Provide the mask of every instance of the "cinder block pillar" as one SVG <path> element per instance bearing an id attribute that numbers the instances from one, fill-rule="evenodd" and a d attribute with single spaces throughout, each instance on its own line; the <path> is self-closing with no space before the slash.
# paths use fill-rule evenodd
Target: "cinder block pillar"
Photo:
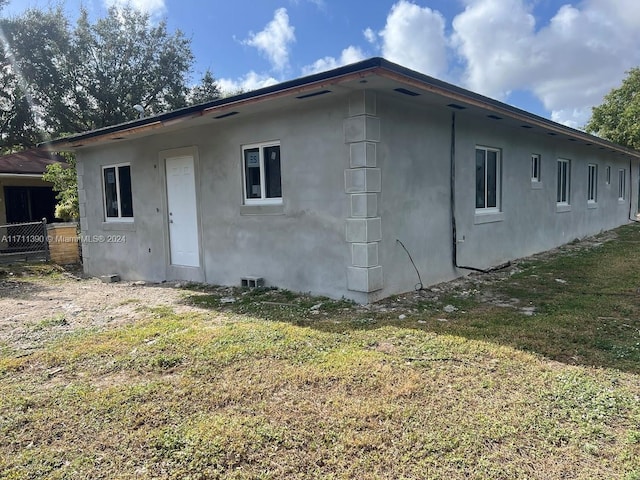
<path id="1" fill-rule="evenodd" d="M 351 265 L 347 267 L 347 284 L 349 290 L 368 293 L 383 289 L 383 270 L 379 263 L 378 250 L 382 235 L 382 226 L 378 208 L 379 195 L 382 189 L 381 172 L 377 165 L 377 146 L 380 141 L 380 120 L 377 115 L 375 94 L 367 90 L 353 93 L 349 99 L 349 116 L 344 121 L 345 143 L 349 144 L 349 167 L 345 171 L 345 191 L 349 198 L 350 215 L 346 220 L 346 240 L 351 246 Z"/>

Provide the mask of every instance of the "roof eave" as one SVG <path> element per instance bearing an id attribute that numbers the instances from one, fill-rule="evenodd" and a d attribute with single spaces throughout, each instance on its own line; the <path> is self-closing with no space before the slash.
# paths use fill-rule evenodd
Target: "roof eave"
<path id="1" fill-rule="evenodd" d="M 492 113 L 519 121 L 531 126 L 536 126 L 550 132 L 567 136 L 591 144 L 596 145 L 628 155 L 640 160 L 640 151 L 634 150 L 585 132 L 553 121 L 518 108 L 461 88 L 409 70 L 402 66 L 398 66 L 403 72 L 394 69 L 380 68 L 375 71 L 382 76 L 401 82 L 413 87 L 428 91 L 445 97 L 455 102 L 477 107 Z"/>
<path id="2" fill-rule="evenodd" d="M 74 150 L 92 143 L 97 143 L 103 140 L 111 140 L 122 139 L 158 128 L 175 125 L 189 120 L 233 107 L 245 105 L 295 94 L 303 94 L 324 85 L 333 85 L 367 75 L 385 60 L 376 57 L 358 63 L 319 73 L 226 98 L 149 117 L 65 137 L 42 143 L 38 147 L 53 151 Z"/>
<path id="3" fill-rule="evenodd" d="M 24 179 L 28 178 L 33 179 L 42 179 L 43 175 L 43 173 L 30 173 L 10 172 L 4 172 L 0 173 L 0 178 L 5 178 Z"/>

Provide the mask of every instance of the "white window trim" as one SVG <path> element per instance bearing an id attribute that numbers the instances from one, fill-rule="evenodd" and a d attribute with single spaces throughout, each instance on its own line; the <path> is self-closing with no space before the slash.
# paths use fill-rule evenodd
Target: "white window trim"
<path id="1" fill-rule="evenodd" d="M 556 201 L 558 206 L 570 206 L 571 190 L 571 159 L 557 158 L 556 170 L 559 163 L 565 163 L 567 166 L 565 179 L 564 180 L 566 184 L 566 200 Z M 556 200 L 557 198 L 557 190 L 560 185 L 556 185 Z"/>
<path id="2" fill-rule="evenodd" d="M 597 204 L 598 188 L 597 181 L 598 183 L 598 168 L 597 164 L 590 163 L 587 167 L 588 167 L 588 172 L 587 195 L 587 203 L 591 205 Z M 594 175 L 593 182 L 593 192 L 591 192 L 591 174 L 592 170 Z"/>
<path id="3" fill-rule="evenodd" d="M 101 168 L 101 174 L 103 215 L 105 223 L 133 223 L 135 218 L 135 212 L 133 217 L 121 217 L 121 201 L 120 186 L 119 167 L 127 166 L 131 167 L 130 162 L 124 162 L 122 163 L 103 165 Z M 104 170 L 111 168 L 115 168 L 116 189 L 118 201 L 118 217 L 107 217 L 106 200 L 106 193 L 104 177 Z"/>
<path id="4" fill-rule="evenodd" d="M 277 140 L 273 141 L 264 142 L 242 145 L 241 152 L 241 161 L 243 201 L 244 205 L 280 205 L 284 202 L 282 196 L 278 198 L 265 198 L 266 194 L 265 172 L 263 152 L 263 149 L 268 147 L 279 146 L 282 152 L 281 142 Z M 259 150 L 260 168 L 260 174 L 261 198 L 248 198 L 246 188 L 246 176 L 245 155 L 245 151 L 251 149 L 257 149 Z"/>
<path id="5" fill-rule="evenodd" d="M 625 201 L 626 195 L 626 169 L 618 169 L 618 201 L 622 203 Z"/>
<path id="6" fill-rule="evenodd" d="M 496 161 L 496 207 L 491 207 L 475 208 L 476 215 L 482 215 L 500 213 L 502 204 L 501 202 L 502 198 L 502 184 L 501 180 L 502 170 L 502 151 L 498 148 L 481 145 L 476 145 L 474 151 L 474 155 L 477 149 L 483 150 L 486 152 L 496 152 L 497 156 Z M 485 164 L 485 189 L 486 187 L 486 162 Z M 485 162 L 486 160 L 486 153 L 485 155 Z"/>

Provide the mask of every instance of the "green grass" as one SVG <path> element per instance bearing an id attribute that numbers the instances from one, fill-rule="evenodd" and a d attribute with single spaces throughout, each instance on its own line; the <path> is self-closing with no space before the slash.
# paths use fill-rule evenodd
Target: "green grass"
<path id="1" fill-rule="evenodd" d="M 591 249 L 573 245 L 552 258 L 534 258 L 520 264 L 518 273 L 489 282 L 475 276 L 462 292 L 451 289 L 403 305 L 400 298 L 387 300 L 385 309 L 369 310 L 344 302 L 268 289 L 248 290 L 188 286 L 184 300 L 210 309 L 210 314 L 176 314 L 169 308 L 146 308 L 146 318 L 132 325 L 93 330 L 76 330 L 25 356 L 17 356 L 10 343 L 0 344 L 0 479 L 150 478 L 183 479 L 377 478 L 412 479 L 640 479 L 640 255 L 635 254 L 640 228 L 634 225 L 617 229 L 618 239 Z M 511 307 L 481 300 L 487 293 L 510 301 Z M 44 320 L 41 327 L 56 327 L 57 318 Z M 521 313 L 524 306 L 536 307 L 532 317 Z M 459 309 L 447 314 L 445 305 L 454 305 Z"/>
<path id="2" fill-rule="evenodd" d="M 33 330 L 37 331 L 44 330 L 60 326 L 68 325 L 64 314 L 60 313 L 52 317 L 43 320 L 34 325 Z"/>

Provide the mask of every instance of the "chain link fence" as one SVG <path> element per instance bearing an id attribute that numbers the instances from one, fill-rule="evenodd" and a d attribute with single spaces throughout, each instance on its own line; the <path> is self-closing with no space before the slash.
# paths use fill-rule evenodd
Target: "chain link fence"
<path id="1" fill-rule="evenodd" d="M 14 224 L 0 225 L 0 262 L 8 262 L 20 260 L 28 260 L 43 259 L 48 260 L 49 252 L 46 218 L 39 222 L 16 223 Z"/>

